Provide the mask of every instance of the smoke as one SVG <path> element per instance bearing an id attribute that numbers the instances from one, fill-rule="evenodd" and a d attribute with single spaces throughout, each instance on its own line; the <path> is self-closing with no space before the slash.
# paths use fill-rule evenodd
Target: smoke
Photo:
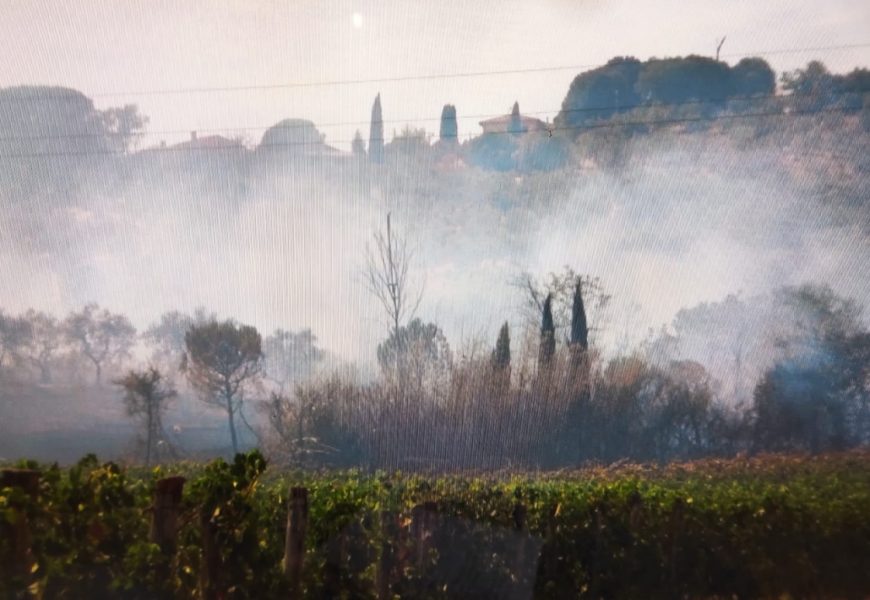
<path id="1" fill-rule="evenodd" d="M 614 302 L 599 343 L 613 349 L 624 335 L 635 345 L 653 328 L 670 322 L 679 309 L 739 292 L 749 296 L 806 280 L 829 285 L 838 293 L 865 303 L 870 299 L 870 213 L 862 198 L 867 171 L 838 172 L 857 161 L 867 140 L 818 140 L 815 125 L 803 123 L 779 134 L 749 140 L 732 131 L 671 132 L 614 141 L 582 138 L 568 167 L 550 172 L 495 173 L 469 167 L 445 167 L 441 149 L 395 152 L 379 170 L 350 158 L 318 157 L 280 161 L 261 156 L 151 156 L 146 153 L 93 167 L 68 199 L 3 196 L 0 227 L 0 306 L 11 313 L 33 307 L 61 314 L 92 301 L 128 315 L 141 331 L 167 310 L 192 311 L 197 305 L 254 325 L 262 330 L 311 328 L 324 347 L 344 359 L 371 364 L 377 343 L 387 335 L 382 316 L 363 282 L 365 247 L 390 210 L 396 227 L 415 250 L 414 285 L 425 289 L 418 317 L 441 324 L 453 346 L 476 336 L 492 341 L 503 320 L 519 323 L 521 299 L 511 282 L 521 271 L 540 275 L 569 265 L 579 272 L 599 277 Z M 620 161 L 606 162 L 602 148 L 621 144 Z"/>

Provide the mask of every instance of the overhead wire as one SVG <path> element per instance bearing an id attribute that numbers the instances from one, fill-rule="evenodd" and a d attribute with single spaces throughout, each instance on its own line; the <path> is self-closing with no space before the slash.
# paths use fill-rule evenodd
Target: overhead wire
<path id="1" fill-rule="evenodd" d="M 778 99 L 785 100 L 812 94 L 780 94 L 774 93 L 687 100 L 675 102 L 664 102 L 621 104 L 564 108 L 523 112 L 521 116 L 546 115 L 555 113 L 568 114 L 606 112 L 624 112 L 641 108 L 649 109 L 699 105 L 717 105 L 729 102 L 751 102 Z M 148 131 L 137 134 L 142 137 L 183 134 L 195 131 L 199 133 L 227 133 L 265 131 L 276 127 L 282 130 L 308 129 L 312 126 L 320 128 L 361 125 L 368 125 L 372 121 L 348 121 L 321 123 L 315 123 L 302 119 L 295 120 L 307 122 L 288 125 L 275 124 L 262 126 L 236 126 Z M 0 136 L 0 142 L 34 140 L 75 139 L 100 138 L 108 136 L 105 132 L 88 132 L 82 133 L 25 135 L 19 136 Z M 380 120 L 385 124 L 407 124 L 425 122 L 437 122 L 442 120 L 441 116 L 427 116 L 425 117 L 410 117 Z M 470 115 L 456 116 L 455 121 L 504 117 L 506 113 L 479 113 Z M 861 94 L 870 90 L 833 90 L 827 93 L 834 96 Z M 344 143 L 336 140 L 331 143 Z"/>
<path id="2" fill-rule="evenodd" d="M 557 126 L 538 131 L 522 132 L 528 134 L 539 134 L 552 138 L 553 133 L 565 131 L 591 131 L 595 130 L 631 127 L 668 125 L 768 117 L 794 118 L 802 115 L 843 112 L 855 112 L 856 109 L 849 107 L 825 107 L 817 109 L 805 110 L 771 111 L 751 113 L 724 114 L 709 116 L 668 118 L 662 119 L 643 119 L 628 121 L 594 123 L 575 126 Z M 73 156 L 126 155 L 125 150 L 99 149 L 98 150 L 33 153 L 0 153 L 0 160 L 11 158 L 35 158 Z M 182 146 L 152 147 L 138 152 L 133 156 L 151 153 L 186 152 L 210 152 L 248 150 L 240 145 L 216 147 L 212 146 Z M 257 150 L 268 148 L 287 148 L 307 146 L 325 146 L 324 142 L 316 140 L 287 143 L 286 142 L 264 143 L 257 146 Z M 497 131 L 484 133 L 472 137 L 480 137 L 500 135 L 517 135 L 512 131 Z M 336 144 L 343 143 L 350 143 L 354 140 L 332 141 Z M 387 142 L 384 137 L 372 140 Z"/>
<path id="3" fill-rule="evenodd" d="M 608 63 L 583 64 L 533 67 L 499 70 L 485 70 L 447 73 L 413 74 L 397 76 L 351 79 L 301 82 L 282 82 L 266 84 L 245 84 L 234 86 L 214 86 L 116 91 L 99 91 L 88 95 L 93 98 L 218 93 L 250 91 L 264 91 L 280 89 L 323 87 L 446 79 L 497 76 L 598 68 Z M 761 51 L 724 54 L 719 58 L 755 57 L 814 52 L 825 52 L 866 48 L 870 47 L 870 42 L 811 47 L 775 49 Z M 45 95 L 33 94 L 34 99 L 45 99 Z"/>

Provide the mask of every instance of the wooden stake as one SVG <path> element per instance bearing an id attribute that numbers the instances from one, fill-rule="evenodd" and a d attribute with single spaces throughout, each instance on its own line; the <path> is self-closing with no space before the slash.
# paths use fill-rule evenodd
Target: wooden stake
<path id="1" fill-rule="evenodd" d="M 516 503 L 514 507 L 513 514 L 515 529 L 518 533 L 518 540 L 514 563 L 513 574 L 515 575 L 517 582 L 523 582 L 526 576 L 527 567 L 526 564 L 526 533 L 527 509 L 525 505 L 521 503 Z"/>
<path id="2" fill-rule="evenodd" d="M 32 539 L 30 525 L 27 517 L 26 506 L 17 507 L 20 517 L 15 523 L 4 523 L 0 530 L 11 541 L 11 571 L 21 579 L 22 584 L 26 584 L 30 576 L 33 559 L 31 548 Z M 8 487 L 17 488 L 25 492 L 31 500 L 36 498 L 39 485 L 39 472 L 34 470 L 18 469 L 7 469 L 2 471 L 2 477 L 0 477 L 0 487 Z M 22 598 L 32 598 L 31 594 L 27 591 L 23 591 Z"/>
<path id="3" fill-rule="evenodd" d="M 377 595 L 380 600 L 386 600 L 392 598 L 392 580 L 396 558 L 393 546 L 394 543 L 398 543 L 397 536 L 397 516 L 388 511 L 381 511 L 380 516 L 380 525 L 382 538 L 380 559 L 379 559 L 376 584 L 377 588 Z"/>
<path id="4" fill-rule="evenodd" d="M 290 582 L 290 592 L 289 597 L 293 599 L 301 597 L 301 585 L 305 548 L 305 538 L 307 529 L 308 511 L 308 496 L 307 489 L 303 487 L 293 487 L 290 491 L 290 496 L 286 528 L 285 543 L 285 550 L 283 562 L 284 572 Z"/>
<path id="5" fill-rule="evenodd" d="M 202 544 L 202 554 L 200 572 L 200 597 L 204 600 L 218 600 L 218 582 L 221 565 L 220 555 L 216 540 L 216 526 L 212 521 L 212 514 L 206 510 L 202 510 L 200 517 Z"/>
<path id="6" fill-rule="evenodd" d="M 419 572 L 425 568 L 425 564 L 432 546 L 432 538 L 435 531 L 437 519 L 437 503 L 429 501 L 415 507 L 412 511 L 412 535 L 414 542 L 416 566 Z"/>
<path id="7" fill-rule="evenodd" d="M 158 544 L 165 553 L 170 554 L 175 550 L 178 533 L 178 520 L 183 488 L 185 481 L 185 477 L 175 476 L 158 480 L 155 492 L 149 540 L 153 543 Z"/>

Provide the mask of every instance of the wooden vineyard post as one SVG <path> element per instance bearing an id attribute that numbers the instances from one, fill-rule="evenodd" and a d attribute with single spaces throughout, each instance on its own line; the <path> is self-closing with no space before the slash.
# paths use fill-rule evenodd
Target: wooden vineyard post
<path id="1" fill-rule="evenodd" d="M 29 576 L 33 559 L 31 549 L 31 531 L 25 508 L 20 506 L 19 517 L 15 523 L 3 523 L 0 527 L 0 532 L 10 540 L 11 557 L 11 570 L 16 576 L 21 578 L 22 583 L 26 582 Z M 0 477 L 0 487 L 10 487 L 20 489 L 32 499 L 37 496 L 39 484 L 39 472 L 34 470 L 20 469 L 7 469 L 2 471 L 2 477 Z M 26 590 L 21 597 L 26 598 L 33 597 Z"/>
<path id="2" fill-rule="evenodd" d="M 684 522 L 685 504 L 681 498 L 677 498 L 674 502 L 671 511 L 669 526 L 668 539 L 669 546 L 668 553 L 668 558 L 670 565 L 670 581 L 675 590 L 677 589 L 680 567 L 680 546 Z"/>
<path id="3" fill-rule="evenodd" d="M 380 512 L 380 526 L 382 539 L 381 544 L 381 552 L 378 565 L 376 585 L 378 600 L 386 600 L 392 597 L 392 580 L 396 559 L 393 545 L 398 543 L 396 522 L 397 516 L 390 512 L 385 510 Z"/>
<path id="4" fill-rule="evenodd" d="M 285 537 L 285 549 L 283 561 L 284 573 L 290 581 L 290 590 L 289 597 L 295 599 L 301 597 L 301 582 L 305 549 L 305 538 L 307 529 L 308 511 L 308 493 L 305 487 L 294 487 L 290 489 L 290 494 Z"/>
<path id="5" fill-rule="evenodd" d="M 516 503 L 513 512 L 514 523 L 515 529 L 518 534 L 518 540 L 516 552 L 514 559 L 513 573 L 518 583 L 523 583 L 526 575 L 526 550 L 527 542 L 526 537 L 527 509 L 525 505 L 521 503 Z"/>
<path id="6" fill-rule="evenodd" d="M 200 517 L 202 544 L 202 553 L 199 583 L 201 600 L 218 600 L 218 581 L 221 561 L 216 539 L 216 527 L 212 520 L 212 514 L 207 510 L 202 510 Z"/>
<path id="7" fill-rule="evenodd" d="M 345 564 L 346 554 L 346 538 L 344 532 L 340 531 L 332 538 L 327 541 L 326 548 L 327 552 L 323 575 L 323 585 L 325 597 L 330 598 L 335 598 L 340 596 L 341 592 L 341 577 L 342 569 Z"/>
<path id="8" fill-rule="evenodd" d="M 437 518 L 437 503 L 429 501 L 415 507 L 412 511 L 412 535 L 415 552 L 415 565 L 419 573 L 423 570 L 432 545 L 432 539 L 435 530 Z"/>
<path id="9" fill-rule="evenodd" d="M 159 545 L 164 553 L 170 554 L 175 550 L 178 534 L 178 522 L 183 488 L 185 481 L 185 477 L 175 476 L 158 480 L 156 486 L 149 539 L 153 543 Z"/>

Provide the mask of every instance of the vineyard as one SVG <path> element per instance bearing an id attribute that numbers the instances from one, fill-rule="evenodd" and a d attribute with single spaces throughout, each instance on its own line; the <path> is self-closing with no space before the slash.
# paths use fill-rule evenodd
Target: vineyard
<path id="1" fill-rule="evenodd" d="M 777 455 L 654 466 L 626 465 L 561 473 L 437 476 L 349 472 L 293 472 L 269 466 L 257 451 L 204 465 L 182 463 L 149 470 L 104 463 L 90 455 L 69 469 L 24 462 L 4 471 L 0 496 L 0 597 L 5 598 L 486 598 L 866 597 L 870 590 L 870 454 L 862 451 L 813 457 Z"/>

